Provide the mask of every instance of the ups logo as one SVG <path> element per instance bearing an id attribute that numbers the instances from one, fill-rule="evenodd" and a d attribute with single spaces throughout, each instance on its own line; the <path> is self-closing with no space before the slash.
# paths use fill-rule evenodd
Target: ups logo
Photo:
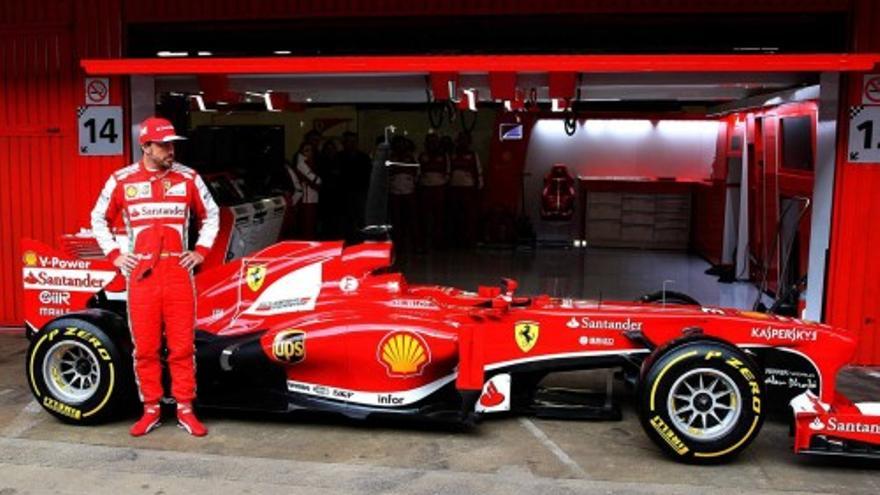
<path id="1" fill-rule="evenodd" d="M 305 332 L 298 330 L 285 330 L 275 335 L 272 346 L 272 353 L 274 358 L 279 361 L 290 364 L 297 363 L 305 359 L 305 342 L 306 336 Z"/>

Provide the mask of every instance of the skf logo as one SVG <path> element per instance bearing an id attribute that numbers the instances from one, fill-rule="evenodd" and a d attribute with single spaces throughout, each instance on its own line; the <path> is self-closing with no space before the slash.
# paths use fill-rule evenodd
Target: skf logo
<path id="1" fill-rule="evenodd" d="M 420 375 L 426 366 L 432 359 L 426 343 L 418 334 L 406 331 L 388 333 L 380 342 L 378 347 L 377 358 L 386 369 L 389 376 L 396 377 L 406 377 Z"/>
<path id="2" fill-rule="evenodd" d="M 247 285 L 251 291 L 256 292 L 261 288 L 265 280 L 267 269 L 265 264 L 258 264 L 258 265 L 247 266 L 246 277 Z"/>
<path id="3" fill-rule="evenodd" d="M 23 263 L 27 266 L 32 267 L 37 265 L 38 261 L 38 257 L 34 251 L 26 251 L 23 255 Z"/>
<path id="4" fill-rule="evenodd" d="M 306 336 L 305 332 L 298 330 L 287 330 L 277 333 L 273 340 L 272 349 L 272 353 L 274 358 L 279 361 L 290 364 L 301 362 L 305 357 L 306 350 L 305 345 Z"/>
<path id="5" fill-rule="evenodd" d="M 134 185 L 130 185 L 126 187 L 125 192 L 126 197 L 130 199 L 134 198 L 137 196 L 138 190 Z"/>
<path id="6" fill-rule="evenodd" d="M 515 340 L 519 348 L 525 353 L 529 352 L 535 345 L 539 336 L 540 325 L 536 322 L 530 321 L 520 321 L 515 324 L 514 329 L 514 334 Z"/>

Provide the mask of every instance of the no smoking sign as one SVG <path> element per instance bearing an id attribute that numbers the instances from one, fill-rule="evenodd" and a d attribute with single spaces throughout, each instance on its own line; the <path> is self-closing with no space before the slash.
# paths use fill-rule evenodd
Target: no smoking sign
<path id="1" fill-rule="evenodd" d="M 85 78 L 85 101 L 86 105 L 105 105 L 109 104 L 109 92 L 110 87 L 109 82 L 109 78 Z"/>
<path id="2" fill-rule="evenodd" d="M 865 74 L 863 81 L 862 103 L 865 105 L 880 105 L 880 74 Z"/>

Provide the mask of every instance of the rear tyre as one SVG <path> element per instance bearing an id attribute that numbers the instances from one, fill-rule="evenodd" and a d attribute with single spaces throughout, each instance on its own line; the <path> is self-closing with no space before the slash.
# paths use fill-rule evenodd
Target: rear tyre
<path id="1" fill-rule="evenodd" d="M 765 415 L 763 404 L 763 381 L 760 370 L 748 356 L 735 347 L 719 342 L 700 340 L 682 344 L 666 351 L 651 363 L 640 384 L 639 399 L 640 420 L 646 433 L 667 455 L 679 461 L 698 464 L 722 463 L 731 459 L 748 446 L 760 431 Z"/>
<path id="2" fill-rule="evenodd" d="M 105 421 L 131 404 L 134 396 L 133 373 L 130 358 L 121 352 L 119 345 L 100 328 L 91 322 L 75 317 L 65 317 L 50 323 L 32 339 L 26 355 L 26 370 L 30 387 L 37 401 L 51 414 L 62 421 L 73 424 L 93 424 Z"/>

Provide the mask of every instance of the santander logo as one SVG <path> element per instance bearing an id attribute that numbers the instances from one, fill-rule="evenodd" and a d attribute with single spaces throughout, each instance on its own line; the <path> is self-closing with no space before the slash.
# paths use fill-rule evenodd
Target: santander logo
<path id="1" fill-rule="evenodd" d="M 490 382 L 486 391 L 482 395 L 479 400 L 481 405 L 485 407 L 494 407 L 499 405 L 503 403 L 505 399 L 504 395 L 498 391 L 494 383 Z"/>
<path id="2" fill-rule="evenodd" d="M 809 426 L 811 430 L 818 431 L 824 430 L 826 427 L 824 423 L 817 417 L 811 422 Z"/>

